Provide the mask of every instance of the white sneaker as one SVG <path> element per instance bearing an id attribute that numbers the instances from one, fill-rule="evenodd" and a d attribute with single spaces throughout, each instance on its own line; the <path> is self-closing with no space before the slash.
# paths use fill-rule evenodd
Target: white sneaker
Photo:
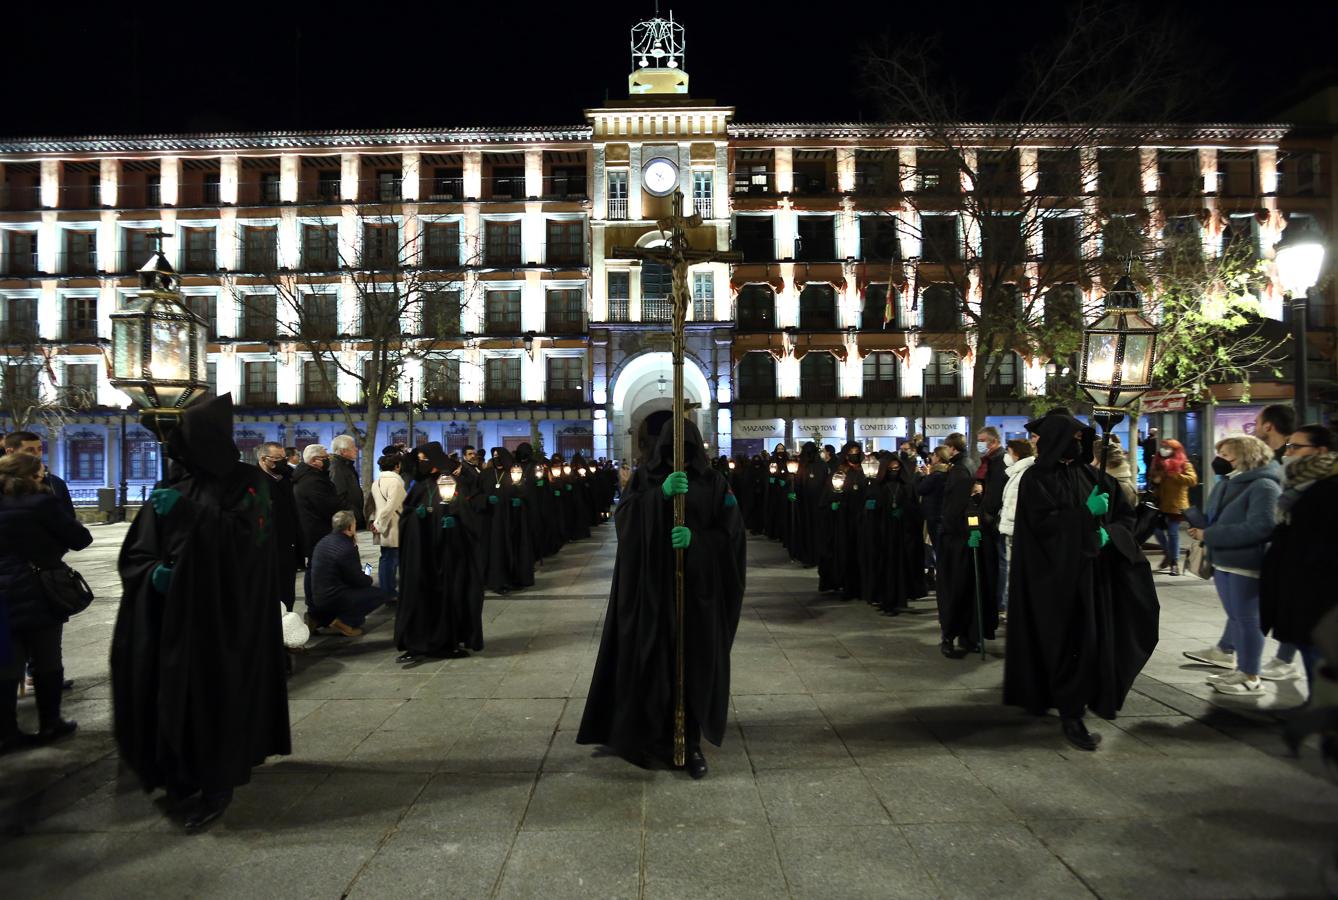
<path id="1" fill-rule="evenodd" d="M 1250 679 L 1243 673 L 1238 671 L 1229 674 L 1212 684 L 1214 690 L 1221 693 L 1238 696 L 1250 696 L 1259 697 L 1263 692 L 1263 680 L 1257 677 Z"/>
<path id="2" fill-rule="evenodd" d="M 1260 678 L 1270 681 L 1290 681 L 1300 679 L 1300 673 L 1297 666 L 1293 663 L 1287 663 L 1278 658 L 1274 658 L 1263 664 L 1259 673 Z"/>
<path id="3" fill-rule="evenodd" d="M 1230 678 L 1238 673 L 1234 670 L 1227 672 L 1219 672 L 1208 675 L 1205 680 L 1209 684 L 1215 684 Z"/>
<path id="4" fill-rule="evenodd" d="M 1223 651 L 1218 646 L 1213 646 L 1197 651 L 1184 651 L 1182 655 L 1194 661 L 1227 669 L 1235 669 L 1235 653 Z"/>

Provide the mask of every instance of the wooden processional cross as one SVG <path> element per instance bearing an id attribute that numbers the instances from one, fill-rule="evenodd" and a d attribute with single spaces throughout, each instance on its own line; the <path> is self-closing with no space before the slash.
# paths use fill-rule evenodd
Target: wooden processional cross
<path id="1" fill-rule="evenodd" d="M 671 268 L 672 280 L 673 455 L 673 472 L 685 471 L 685 405 L 683 372 L 685 349 L 685 322 L 689 296 L 687 281 L 688 268 L 693 264 L 705 262 L 741 262 L 742 254 L 730 251 L 698 250 L 690 247 L 686 229 L 700 227 L 702 220 L 699 214 L 683 216 L 684 193 L 677 191 L 673 194 L 671 215 L 656 222 L 666 241 L 662 246 L 651 248 L 614 247 L 610 257 L 656 262 Z M 685 735 L 684 550 L 675 549 L 676 680 L 675 686 L 674 765 L 685 765 Z M 685 524 L 685 495 L 675 495 L 673 499 L 674 526 Z"/>

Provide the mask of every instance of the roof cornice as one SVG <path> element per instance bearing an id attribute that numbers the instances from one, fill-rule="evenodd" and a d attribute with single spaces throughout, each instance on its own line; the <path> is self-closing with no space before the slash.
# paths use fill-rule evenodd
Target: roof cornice
<path id="1" fill-rule="evenodd" d="M 964 122 L 945 127 L 927 123 L 869 123 L 825 122 L 734 123 L 727 127 L 731 139 L 885 139 L 928 140 L 949 131 L 959 140 L 993 140 L 1004 139 L 1034 141 L 1069 138 L 1080 135 L 1090 138 L 1108 137 L 1113 140 L 1136 138 L 1140 141 L 1163 140 L 1178 142 L 1191 141 L 1279 141 L 1292 131 L 1293 125 L 1281 123 L 1218 123 L 1120 124 L 1008 123 Z"/>

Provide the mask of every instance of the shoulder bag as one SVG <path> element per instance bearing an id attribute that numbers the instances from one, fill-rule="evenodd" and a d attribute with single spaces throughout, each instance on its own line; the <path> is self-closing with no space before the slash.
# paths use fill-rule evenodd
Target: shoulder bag
<path id="1" fill-rule="evenodd" d="M 94 599 L 94 594 L 83 576 L 66 563 L 61 562 L 55 567 L 44 569 L 34 565 L 30 566 L 45 596 L 49 611 L 57 617 L 67 619 L 85 610 Z"/>
<path id="2" fill-rule="evenodd" d="M 1214 570 L 1207 545 L 1201 540 L 1191 539 L 1191 543 L 1186 555 L 1186 570 L 1200 578 L 1207 580 L 1213 578 Z M 1222 502 L 1214 514 L 1211 521 L 1216 521 L 1234 496 L 1228 496 L 1229 485 L 1224 488 Z M 1167 527 L 1178 527 L 1178 523 L 1170 523 Z"/>

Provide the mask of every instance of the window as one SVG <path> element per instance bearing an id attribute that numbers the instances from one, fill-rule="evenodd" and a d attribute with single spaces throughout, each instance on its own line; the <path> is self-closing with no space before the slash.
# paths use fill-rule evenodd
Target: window
<path id="1" fill-rule="evenodd" d="M 878 330 L 897 327 L 898 294 L 888 283 L 869 283 L 865 290 L 860 329 L 865 330 Z"/>
<path id="2" fill-rule="evenodd" d="M 935 350 L 932 355 L 930 363 L 923 370 L 924 388 L 924 396 L 933 399 L 945 399 L 956 398 L 960 393 L 958 385 L 958 361 L 953 353 Z"/>
<path id="3" fill-rule="evenodd" d="M 422 323 L 420 333 L 428 337 L 454 336 L 461 333 L 461 292 L 457 290 L 432 290 L 424 292 L 422 303 Z"/>
<path id="4" fill-rule="evenodd" d="M 302 307 L 301 320 L 297 326 L 303 337 L 314 340 L 333 340 L 339 333 L 337 294 L 329 293 L 305 293 L 302 298 Z"/>
<path id="5" fill-rule="evenodd" d="M 1196 151 L 1186 151 L 1158 150 L 1157 155 L 1157 162 L 1160 193 L 1164 195 L 1181 196 L 1190 196 L 1200 193 L 1202 185 L 1199 174 L 1197 155 Z"/>
<path id="6" fill-rule="evenodd" d="M 249 405 L 272 405 L 277 403 L 277 363 L 268 361 L 246 362 L 244 366 L 244 402 Z"/>
<path id="7" fill-rule="evenodd" d="M 743 254 L 745 263 L 776 260 L 776 251 L 773 235 L 773 221 L 771 215 L 749 215 L 735 217 L 735 249 Z"/>
<path id="8" fill-rule="evenodd" d="M 67 296 L 64 300 L 64 315 L 61 333 L 63 339 L 68 341 L 73 340 L 89 341 L 97 339 L 98 317 L 98 298 L 94 296 Z"/>
<path id="9" fill-rule="evenodd" d="M 977 177 L 976 190 L 997 195 L 1017 195 L 1021 192 L 1019 158 L 1017 152 L 1013 150 L 1004 151 L 980 151 L 977 155 Z"/>
<path id="10" fill-rule="evenodd" d="M 95 274 L 98 269 L 96 232 L 65 230 L 65 260 L 59 271 L 74 274 Z"/>
<path id="11" fill-rule="evenodd" d="M 996 399 L 1009 398 L 1017 395 L 1020 381 L 1021 361 L 1015 352 L 1005 352 L 998 362 L 997 367 L 986 386 L 986 392 L 988 397 Z"/>
<path id="12" fill-rule="evenodd" d="M 216 232 L 214 228 L 205 228 L 187 227 L 182 229 L 184 241 L 183 269 L 194 271 L 213 271 L 217 266 L 216 241 Z M 144 258 L 152 251 L 152 247 L 145 247 Z M 128 232 L 128 240 L 130 235 L 136 232 Z"/>
<path id="13" fill-rule="evenodd" d="M 1126 216 L 1112 216 L 1103 227 L 1102 238 L 1102 254 L 1108 259 L 1125 259 L 1138 253 L 1142 243 L 1142 233 L 1136 218 L 1130 214 Z"/>
<path id="14" fill-rule="evenodd" d="M 896 399 L 898 392 L 899 359 L 896 354 L 891 352 L 870 352 L 863 361 L 863 394 L 864 398 L 881 400 Z"/>
<path id="15" fill-rule="evenodd" d="M 68 439 L 68 472 L 71 481 L 104 483 L 106 477 L 105 466 L 105 442 L 101 435 L 91 432 L 77 432 Z"/>
<path id="16" fill-rule="evenodd" d="M 952 154 L 942 151 L 933 151 L 919 150 L 916 163 L 918 191 L 925 193 L 950 194 L 959 193 L 961 189 L 961 178 L 957 161 Z"/>
<path id="17" fill-rule="evenodd" d="M 526 197 L 524 171 L 522 166 L 493 166 L 492 171 L 492 199 L 522 199 Z"/>
<path id="18" fill-rule="evenodd" d="M 368 267 L 392 267 L 398 265 L 399 260 L 398 233 L 398 225 L 391 223 L 385 224 L 364 224 L 362 264 Z"/>
<path id="19" fill-rule="evenodd" d="M 521 397 L 520 384 L 521 360 L 517 357 L 495 357 L 486 360 L 485 371 L 485 402 L 492 404 L 520 402 Z"/>
<path id="20" fill-rule="evenodd" d="M 1082 190 L 1081 166 L 1078 152 L 1069 150 L 1039 150 L 1037 156 L 1037 193 L 1043 196 L 1058 197 L 1073 197 L 1079 195 Z"/>
<path id="21" fill-rule="evenodd" d="M 259 178 L 259 195 L 261 203 L 270 204 L 276 204 L 280 202 L 280 176 L 278 172 L 261 172 Z"/>
<path id="22" fill-rule="evenodd" d="M 242 246 L 243 270 L 253 272 L 272 272 L 277 266 L 277 228 L 273 226 L 242 226 Z"/>
<path id="23" fill-rule="evenodd" d="M 127 481 L 155 481 L 161 476 L 161 467 L 158 455 L 158 441 L 151 435 L 141 429 L 135 429 L 125 438 L 125 451 L 127 463 Z"/>
<path id="24" fill-rule="evenodd" d="M 1323 193 L 1323 183 L 1321 177 L 1321 161 L 1317 154 L 1310 152 L 1291 152 L 1279 154 L 1277 164 L 1278 193 L 1284 196 L 1315 196 Z"/>
<path id="25" fill-rule="evenodd" d="M 402 174 L 400 170 L 377 170 L 376 175 L 376 198 L 382 202 L 398 201 L 401 197 Z"/>
<path id="26" fill-rule="evenodd" d="M 584 252 L 583 223 L 579 220 L 548 220 L 546 224 L 547 262 L 554 265 L 580 265 L 584 263 Z"/>
<path id="27" fill-rule="evenodd" d="M 584 306 L 582 289 L 551 289 L 546 292 L 546 323 L 545 330 L 553 334 L 576 334 L 584 331 Z"/>
<path id="28" fill-rule="evenodd" d="M 208 393 L 215 397 L 219 395 L 218 386 L 218 364 L 215 362 L 206 362 L 206 375 L 207 389 Z"/>
<path id="29" fill-rule="evenodd" d="M 808 151 L 798 150 L 794 152 L 792 167 L 793 192 L 797 195 L 814 195 L 828 192 L 835 184 L 835 154 L 831 151 Z"/>
<path id="30" fill-rule="evenodd" d="M 775 293 L 769 284 L 746 284 L 739 291 L 737 302 L 737 325 L 742 330 L 756 330 L 760 331 L 771 330 L 775 327 Z"/>
<path id="31" fill-rule="evenodd" d="M 582 166 L 554 166 L 546 184 L 546 196 L 563 199 L 570 199 L 583 198 L 587 196 L 586 169 Z"/>
<path id="32" fill-rule="evenodd" d="M 490 290 L 486 292 L 485 329 L 488 334 L 521 334 L 521 292 L 517 290 Z"/>
<path id="33" fill-rule="evenodd" d="M 459 404 L 460 362 L 454 358 L 430 358 L 423 362 L 423 399 L 432 405 L 455 405 Z"/>
<path id="34" fill-rule="evenodd" d="M 626 271 L 609 271 L 607 275 L 608 321 L 617 322 L 628 322 L 629 310 L 630 286 L 630 273 Z"/>
<path id="35" fill-rule="evenodd" d="M 925 288 L 921 295 L 922 323 L 924 330 L 933 332 L 957 331 L 961 326 L 959 295 L 952 286 L 944 284 L 932 284 Z"/>
<path id="36" fill-rule="evenodd" d="M 1025 250 L 1021 233 L 1021 221 L 1017 215 L 989 215 L 983 217 L 981 232 L 982 244 L 981 248 L 982 256 L 988 264 L 999 265 L 1017 265 L 1022 263 Z"/>
<path id="37" fill-rule="evenodd" d="M 39 332 L 37 298 L 20 298 L 10 297 L 5 303 L 4 338 L 7 342 L 21 344 L 30 344 L 37 341 Z"/>
<path id="38" fill-rule="evenodd" d="M 608 220 L 626 220 L 628 216 L 628 173 L 624 170 L 611 170 L 607 172 L 608 186 Z"/>
<path id="39" fill-rule="evenodd" d="M 64 381 L 60 388 L 61 401 L 67 408 L 78 409 L 89 409 L 96 405 L 97 397 L 97 380 L 98 366 L 94 364 L 72 364 L 64 366 Z"/>
<path id="40" fill-rule="evenodd" d="M 585 378 L 583 357 L 549 357 L 547 361 L 547 403 L 584 403 L 584 392 Z"/>
<path id="41" fill-rule="evenodd" d="M 693 209 L 705 219 L 713 218 L 713 171 L 694 171 L 692 175 Z"/>
<path id="42" fill-rule="evenodd" d="M 641 322 L 667 322 L 672 320 L 672 271 L 669 267 L 656 262 L 646 261 L 642 264 L 640 276 L 642 308 L 641 306 Z"/>
<path id="43" fill-rule="evenodd" d="M 714 273 L 709 271 L 693 273 L 693 290 L 694 318 L 698 321 L 709 321 L 715 319 L 714 296 Z"/>
<path id="44" fill-rule="evenodd" d="M 870 215 L 859 217 L 861 258 L 866 261 L 891 262 L 900 260 L 900 245 L 898 235 L 898 220 L 888 216 Z"/>
<path id="45" fill-rule="evenodd" d="M 814 216 L 804 215 L 797 218 L 798 229 L 794 257 L 798 261 L 830 261 L 836 259 L 835 218 L 831 216 Z"/>
<path id="46" fill-rule="evenodd" d="M 1103 196 L 1121 198 L 1138 196 L 1142 194 L 1141 162 L 1137 150 L 1103 149 L 1098 151 L 1098 187 Z"/>
<path id="47" fill-rule="evenodd" d="M 277 333 L 277 300 L 274 292 L 244 295 L 241 307 L 241 327 L 239 336 L 246 340 L 265 341 L 273 339 Z"/>
<path id="48" fill-rule="evenodd" d="M 1163 235 L 1163 255 L 1169 261 L 1179 260 L 1188 262 L 1198 260 L 1202 254 L 1202 245 L 1199 219 L 1195 216 L 1174 216 L 1167 219 Z"/>
<path id="49" fill-rule="evenodd" d="M 873 151 L 859 150 L 855 156 L 855 193 L 868 196 L 891 196 L 900 192 L 898 155 L 896 151 Z"/>
<path id="50" fill-rule="evenodd" d="M 1078 229 L 1079 219 L 1075 216 L 1050 216 L 1042 220 L 1042 246 L 1044 258 L 1049 262 L 1073 263 L 1077 261 L 1079 256 L 1079 242 Z"/>
<path id="51" fill-rule="evenodd" d="M 463 198 L 463 170 L 459 167 L 437 167 L 433 171 L 429 200 L 454 200 Z"/>
<path id="52" fill-rule="evenodd" d="M 362 295 L 362 319 L 358 333 L 363 336 L 383 339 L 393 337 L 398 337 L 401 333 L 401 295 L 393 291 L 368 291 Z"/>
<path id="53" fill-rule="evenodd" d="M 1235 152 L 1219 151 L 1217 159 L 1218 173 L 1218 190 L 1222 195 L 1232 197 L 1255 197 L 1259 192 L 1257 164 L 1254 151 Z"/>
<path id="54" fill-rule="evenodd" d="M 215 296 L 211 294 L 190 294 L 181 296 L 185 306 L 206 324 L 208 337 L 212 340 L 217 338 L 219 334 L 219 326 L 217 314 L 217 301 Z M 228 336 L 234 335 L 231 326 L 228 330 Z"/>
<path id="55" fill-rule="evenodd" d="M 424 231 L 424 264 L 430 267 L 458 267 L 460 263 L 460 228 L 458 222 L 435 222 L 427 225 Z"/>
<path id="56" fill-rule="evenodd" d="M 34 274 L 37 270 L 37 246 L 38 240 L 36 231 L 24 231 L 10 230 L 5 233 L 5 268 L 8 274 Z M 143 259 L 148 259 L 145 253 Z"/>
<path id="57" fill-rule="evenodd" d="M 1260 255 L 1258 224 L 1254 214 L 1233 214 L 1228 217 L 1226 225 L 1222 233 L 1221 251 L 1223 255 L 1243 260 L 1257 260 Z"/>
<path id="58" fill-rule="evenodd" d="M 317 172 L 317 193 L 318 199 L 328 202 L 336 202 L 341 199 L 342 189 L 342 173 L 335 169 L 324 169 Z"/>
<path id="59" fill-rule="evenodd" d="M 304 266 L 309 270 L 321 270 L 326 271 L 338 268 L 338 230 L 336 225 L 312 224 L 304 224 L 302 230 L 303 250 L 302 248 Z"/>
<path id="60" fill-rule="evenodd" d="M 333 361 L 326 360 L 318 361 L 304 361 L 302 374 L 303 388 L 302 403 L 309 405 L 331 406 L 337 403 L 338 368 Z"/>
<path id="61" fill-rule="evenodd" d="M 800 294 L 799 303 L 799 329 L 804 330 L 834 330 L 837 326 L 836 295 L 834 287 L 829 284 L 817 284 L 811 283 L 804 286 Z"/>
<path id="62" fill-rule="evenodd" d="M 1083 324 L 1082 313 L 1082 295 L 1076 285 L 1059 285 L 1048 290 L 1043 297 L 1043 316 L 1046 327 L 1056 329 L 1081 329 Z"/>
<path id="63" fill-rule="evenodd" d="M 837 398 L 837 361 L 830 353 L 814 351 L 806 354 L 800 362 L 800 376 L 801 398 L 807 400 L 831 400 Z"/>
<path id="64" fill-rule="evenodd" d="M 960 258 L 961 247 L 956 216 L 945 215 L 924 215 L 921 219 L 922 249 L 922 258 L 925 262 L 938 263 L 956 262 Z"/>
<path id="65" fill-rule="evenodd" d="M 775 361 L 768 352 L 747 352 L 739 364 L 738 377 L 738 398 L 745 401 L 770 400 L 776 397 Z"/>
<path id="66" fill-rule="evenodd" d="M 145 176 L 145 195 L 146 205 L 152 207 L 161 206 L 161 175 L 154 173 Z"/>
<path id="67" fill-rule="evenodd" d="M 492 267 L 509 266 L 517 266 L 522 264 L 521 239 L 521 221 L 495 221 L 485 221 L 485 236 L 484 259 L 485 265 Z"/>

